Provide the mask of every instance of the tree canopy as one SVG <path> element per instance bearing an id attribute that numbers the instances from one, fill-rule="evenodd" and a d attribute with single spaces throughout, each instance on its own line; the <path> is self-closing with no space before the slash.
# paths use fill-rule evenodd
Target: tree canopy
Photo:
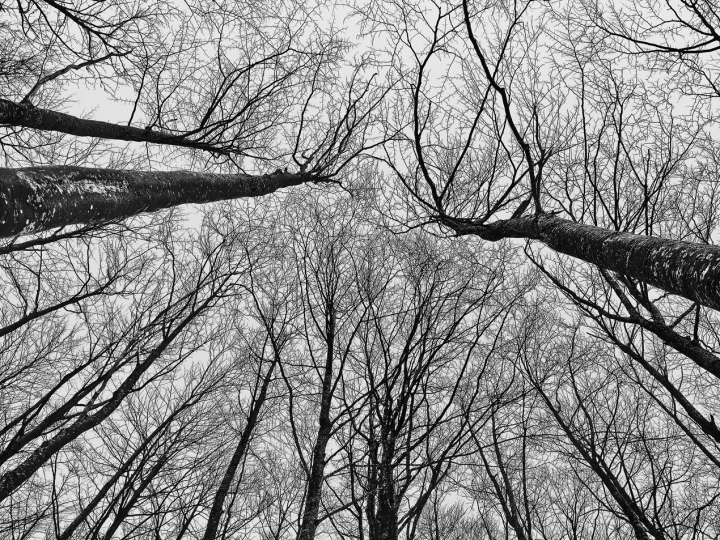
<path id="1" fill-rule="evenodd" d="M 196 0 L 145 2 L 137 0 L 0 0 L 0 483 L 0 538 L 346 539 L 710 539 L 720 535 L 720 428 L 716 423 L 720 368 L 720 210 L 720 10 L 712 0 L 583 1 L 365 0 L 334 2 Z"/>

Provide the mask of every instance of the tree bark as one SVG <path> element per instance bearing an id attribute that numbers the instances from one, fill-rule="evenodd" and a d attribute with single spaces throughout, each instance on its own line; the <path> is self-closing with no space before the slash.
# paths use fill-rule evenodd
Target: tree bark
<path id="1" fill-rule="evenodd" d="M 291 173 L 280 171 L 265 175 L 196 173 L 188 171 L 150 172 L 86 168 L 67 166 L 48 166 L 18 169 L 0 169 L 0 238 L 74 224 L 112 220 L 189 203 L 201 203 L 246 197 L 262 196 L 282 188 L 301 184 L 319 178 L 308 173 Z"/>
<path id="2" fill-rule="evenodd" d="M 392 427 L 383 434 L 383 452 L 382 461 L 379 465 L 379 475 L 377 503 L 377 511 L 375 517 L 376 540 L 398 540 L 399 536 L 398 519 L 398 507 L 395 489 L 394 469 L 393 464 L 396 458 L 395 453 L 395 434 L 387 433 Z"/>
<path id="3" fill-rule="evenodd" d="M 199 141 L 194 141 L 183 135 L 179 135 L 167 132 L 80 118 L 67 114 L 37 107 L 27 103 L 15 103 L 11 101 L 0 99 L 0 125 L 16 126 L 46 131 L 53 131 L 81 137 L 89 137 L 134 142 L 144 142 L 182 147 L 227 154 L 227 150 Z"/>
<path id="4" fill-rule="evenodd" d="M 473 234 L 489 241 L 496 241 L 505 238 L 522 238 L 539 240 L 554 250 L 643 282 L 720 311 L 720 247 L 614 231 L 564 220 L 553 215 L 543 214 L 499 221 L 488 225 L 461 222 L 449 219 L 442 221 L 461 235 Z"/>

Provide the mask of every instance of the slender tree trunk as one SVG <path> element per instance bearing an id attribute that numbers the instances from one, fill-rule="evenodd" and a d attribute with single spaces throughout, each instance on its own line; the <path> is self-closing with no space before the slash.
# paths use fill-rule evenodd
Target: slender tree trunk
<path id="1" fill-rule="evenodd" d="M 512 501 L 509 501 L 510 491 L 505 492 L 501 486 L 493 471 L 493 469 L 487 460 L 481 447 L 478 447 L 478 452 L 482 458 L 486 473 L 492 484 L 506 520 L 513 530 L 518 540 L 527 540 L 524 529 L 518 518 L 517 513 Z"/>
<path id="2" fill-rule="evenodd" d="M 175 412 L 154 430 L 122 464 L 118 468 L 113 475 L 99 490 L 88 504 L 82 508 L 82 510 L 61 534 L 57 536 L 57 540 L 66 540 L 70 539 L 76 530 L 90 515 L 94 510 L 103 500 L 108 493 L 117 483 L 130 470 L 136 459 L 152 445 L 156 443 L 156 438 L 165 431 L 178 414 L 186 408 L 183 407 Z"/>
<path id="3" fill-rule="evenodd" d="M 495 422 L 495 411 L 491 416 L 493 440 L 493 445 L 497 462 L 493 468 L 489 462 L 483 450 L 483 447 L 475 437 L 477 451 L 481 458 L 485 469 L 495 491 L 496 496 L 499 501 L 507 522 L 510 524 L 518 540 L 528 540 L 524 525 L 520 519 L 518 508 L 513 491 L 513 487 L 511 483 L 501 456 L 497 436 L 497 430 Z M 496 475 L 496 471 L 500 473 L 500 477 L 503 481 L 504 486 L 501 486 L 500 482 Z"/>
<path id="4" fill-rule="evenodd" d="M 570 441 L 580 454 L 586 463 L 602 482 L 605 487 L 618 504 L 627 521 L 633 529 L 637 540 L 648 540 L 648 533 L 658 540 L 665 540 L 665 536 L 661 528 L 657 528 L 647 516 L 631 495 L 627 492 L 606 464 L 601 456 L 592 448 L 586 447 L 581 440 L 575 436 L 570 426 L 564 421 L 556 407 L 538 384 L 534 381 L 533 384 L 558 424 Z"/>
<path id="5" fill-rule="evenodd" d="M 74 224 L 111 220 L 188 203 L 200 203 L 237 198 L 262 196 L 282 188 L 301 184 L 314 178 L 311 174 L 281 172 L 265 175 L 199 173 L 186 171 L 164 172 L 149 172 L 86 168 L 66 166 L 49 166 L 18 169 L 0 169 L 0 238 Z"/>
<path id="6" fill-rule="evenodd" d="M 25 325 L 35 320 L 48 314 L 65 308 L 71 305 L 80 303 L 81 301 L 101 295 L 106 291 L 111 283 L 111 281 L 103 284 L 91 291 L 80 294 L 77 294 L 70 298 L 44 308 L 35 310 L 25 314 L 11 323 L 5 326 L 0 328 L 0 337 L 4 336 L 13 332 Z"/>
<path id="7" fill-rule="evenodd" d="M 272 379 L 272 374 L 279 359 L 276 355 L 265 376 L 259 393 L 253 404 L 244 429 L 239 442 L 228 465 L 214 498 L 212 507 L 208 518 L 206 530 L 203 539 L 208 540 L 215 539 L 223 512 L 223 506 L 238 467 L 246 453 L 253 432 L 258 420 L 259 413 L 266 399 L 269 385 Z"/>
<path id="8" fill-rule="evenodd" d="M 333 384 L 333 356 L 335 332 L 335 313 L 331 311 L 327 328 L 327 352 L 322 391 L 321 406 L 318 420 L 319 424 L 317 438 L 313 450 L 310 475 L 308 479 L 305 506 L 301 526 L 298 532 L 297 540 L 314 540 L 318 524 L 318 519 L 324 479 L 324 470 L 327 444 L 330 438 L 332 423 L 330 418 Z"/>
<path id="9" fill-rule="evenodd" d="M 470 224 L 447 219 L 443 222 L 452 228 L 460 235 L 474 234 L 486 240 L 495 241 L 505 238 L 523 238 L 540 240 L 554 250 L 643 282 L 715 309 L 720 309 L 720 247 L 663 239 L 656 237 L 617 232 L 565 220 L 550 214 L 541 214 L 534 216 L 522 217 L 496 222 L 488 225 Z"/>
<path id="10" fill-rule="evenodd" d="M 21 464 L 14 469 L 7 472 L 0 478 L 0 502 L 8 497 L 12 492 L 29 478 L 54 454 L 81 434 L 98 425 L 113 412 L 130 392 L 132 388 L 152 363 L 156 355 L 152 354 L 150 358 L 138 366 L 134 370 L 102 408 L 96 413 L 92 415 L 82 414 L 73 425 L 59 430 L 57 434 L 44 442 Z"/>
<path id="11" fill-rule="evenodd" d="M 116 531 L 123 523 L 135 506 L 141 495 L 145 491 L 152 481 L 158 474 L 169 458 L 165 455 L 159 462 L 154 465 L 145 478 L 141 481 L 139 485 L 132 493 L 131 497 L 117 511 L 111 524 L 105 533 L 104 540 L 111 540 Z"/>
<path id="12" fill-rule="evenodd" d="M 86 413 L 80 415 L 75 423 L 61 429 L 53 436 L 42 443 L 20 464 L 15 468 L 4 473 L 0 478 L 0 502 L 7 498 L 16 489 L 28 479 L 55 453 L 83 433 L 97 426 L 109 416 L 132 391 L 134 387 L 141 377 L 162 354 L 165 350 L 191 321 L 207 308 L 212 300 L 208 299 L 200 306 L 187 315 L 178 325 L 142 362 L 137 364 L 133 370 L 114 392 L 108 400 L 98 411 L 91 415 Z"/>
<path id="13" fill-rule="evenodd" d="M 184 136 L 167 132 L 80 118 L 67 114 L 40 108 L 27 103 L 15 103 L 11 101 L 0 99 L 0 124 L 64 133 L 69 135 L 135 142 L 145 142 L 190 148 L 220 153 L 228 153 L 220 148 L 214 148 L 212 144 L 192 140 Z"/>

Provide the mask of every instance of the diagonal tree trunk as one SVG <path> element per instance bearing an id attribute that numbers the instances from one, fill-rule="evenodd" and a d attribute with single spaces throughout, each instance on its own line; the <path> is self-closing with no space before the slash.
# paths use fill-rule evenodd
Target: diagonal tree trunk
<path id="1" fill-rule="evenodd" d="M 103 500 L 111 489 L 115 487 L 119 480 L 125 476 L 131 469 L 137 458 L 156 444 L 161 435 L 166 432 L 178 415 L 187 409 L 191 401 L 186 401 L 182 406 L 177 409 L 145 438 L 127 459 L 119 465 L 117 469 L 112 476 L 98 491 L 73 520 L 62 533 L 57 536 L 57 540 L 69 540 L 73 535 L 77 528 L 85 522 L 95 509 Z"/>
<path id="2" fill-rule="evenodd" d="M 16 103 L 0 98 L 0 125 L 23 127 L 46 131 L 53 131 L 81 137 L 88 137 L 135 142 L 144 142 L 189 148 L 219 153 L 231 153 L 226 149 L 216 147 L 209 143 L 193 140 L 182 134 L 175 134 L 167 132 L 80 118 L 67 114 L 37 107 L 27 103 Z"/>
<path id="3" fill-rule="evenodd" d="M 86 168 L 67 166 L 48 166 L 18 169 L 0 169 L 0 238 L 74 224 L 110 220 L 189 203 L 202 203 L 222 200 L 266 195 L 284 187 L 294 186 L 310 181 L 322 181 L 324 178 L 308 173 L 292 173 L 280 171 L 265 175 L 197 173 L 188 171 L 150 172 Z"/>
<path id="4" fill-rule="evenodd" d="M 489 241 L 497 241 L 506 238 L 522 238 L 539 240 L 554 250 L 643 282 L 720 311 L 720 247 L 659 238 L 614 231 L 564 220 L 551 214 L 542 214 L 505 220 L 486 225 L 462 222 L 447 218 L 441 221 L 461 235 L 473 234 Z"/>
<path id="5" fill-rule="evenodd" d="M 559 426 L 590 469 L 596 474 L 618 505 L 623 515 L 623 519 L 631 526 L 635 534 L 636 540 L 649 540 L 650 535 L 657 540 L 666 540 L 666 535 L 663 528 L 657 526 L 634 497 L 618 479 L 606 462 L 603 454 L 591 445 L 585 445 L 583 439 L 574 433 L 570 424 L 561 416 L 559 407 L 555 406 L 543 389 L 536 381 L 530 381 L 533 385 Z"/>
<path id="6" fill-rule="evenodd" d="M 79 436 L 100 424 L 114 412 L 131 392 L 143 375 L 192 321 L 209 308 L 219 290 L 213 294 L 180 320 L 175 327 L 168 331 L 165 338 L 142 360 L 138 362 L 126 378 L 115 390 L 105 403 L 92 414 L 86 412 L 79 414 L 75 423 L 60 429 L 28 455 L 23 462 L 0 476 L 0 502 L 10 496 L 12 492 L 30 478 L 53 455 Z"/>
<path id="7" fill-rule="evenodd" d="M 217 533 L 224 510 L 223 506 L 238 468 L 245 456 L 259 418 L 259 414 L 265 402 L 269 386 L 276 366 L 279 361 L 279 354 L 276 354 L 264 377 L 258 396 L 253 403 L 240 439 L 233 454 L 214 497 L 211 510 L 208 516 L 206 529 L 203 538 L 205 540 L 213 540 L 217 537 Z"/>

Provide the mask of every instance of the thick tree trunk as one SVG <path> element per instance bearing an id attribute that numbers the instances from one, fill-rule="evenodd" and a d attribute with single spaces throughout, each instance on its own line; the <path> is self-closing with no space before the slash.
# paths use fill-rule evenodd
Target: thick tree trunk
<path id="1" fill-rule="evenodd" d="M 395 430 L 395 414 L 391 407 L 393 402 L 392 398 L 386 394 L 384 401 L 383 412 L 379 419 L 380 435 L 379 442 L 375 437 L 374 428 L 371 423 L 369 436 L 370 448 L 368 455 L 371 477 L 368 482 L 368 502 L 367 509 L 369 540 L 397 540 L 399 536 L 399 528 L 397 496 L 395 482 L 395 470 L 394 466 L 397 460 L 396 447 L 397 434 Z"/>
<path id="2" fill-rule="evenodd" d="M 201 203 L 222 200 L 266 195 L 284 187 L 298 185 L 315 178 L 311 174 L 278 172 L 269 175 L 225 174 L 198 173 L 187 171 L 163 172 L 149 172 L 57 166 L 17 169 L 0 169 L 0 238 L 74 224 L 111 220 L 188 203 Z"/>
<path id="3" fill-rule="evenodd" d="M 0 125 L 16 126 L 48 131 L 53 131 L 81 137 L 88 137 L 135 142 L 145 142 L 190 148 L 220 153 L 228 153 L 221 148 L 214 148 L 211 144 L 191 140 L 181 135 L 160 131 L 79 118 L 71 115 L 36 107 L 27 103 L 18 104 L 8 100 L 0 99 Z"/>
<path id="4" fill-rule="evenodd" d="M 380 445 L 382 449 L 382 457 L 378 465 L 377 506 L 377 512 L 375 518 L 375 527 L 377 535 L 377 540 L 397 540 L 399 535 L 397 514 L 398 508 L 395 489 L 394 464 L 397 460 L 396 449 L 395 413 L 392 408 L 393 401 L 391 396 L 386 394 L 383 415 L 381 422 L 381 436 Z"/>
<path id="5" fill-rule="evenodd" d="M 399 536 L 398 519 L 398 505 L 396 499 L 393 462 L 395 457 L 394 440 L 392 436 L 393 441 L 388 444 L 383 444 L 384 448 L 383 463 L 380 464 L 380 472 L 379 476 L 377 512 L 375 518 L 375 527 L 377 540 L 398 540 Z"/>
<path id="6" fill-rule="evenodd" d="M 490 241 L 495 241 L 505 238 L 523 238 L 540 240 L 554 250 L 624 275 L 715 309 L 720 309 L 720 247 L 612 231 L 564 220 L 549 213 L 500 221 L 487 225 L 470 224 L 447 220 L 446 224 L 462 235 L 473 234 Z"/>

